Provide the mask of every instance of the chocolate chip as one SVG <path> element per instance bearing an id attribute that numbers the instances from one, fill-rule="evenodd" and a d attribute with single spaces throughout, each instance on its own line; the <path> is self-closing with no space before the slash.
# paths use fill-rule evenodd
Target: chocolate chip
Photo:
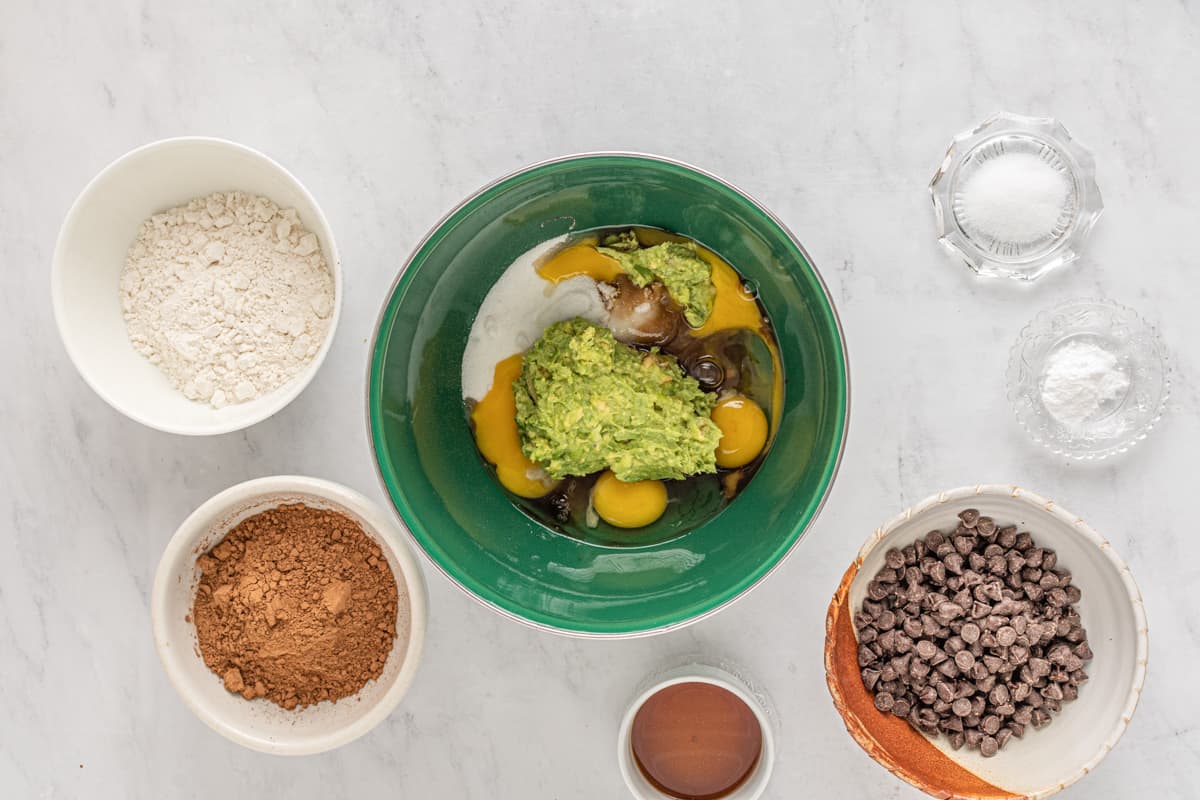
<path id="1" fill-rule="evenodd" d="M 946 660 L 937 665 L 937 671 L 948 678 L 956 678 L 960 674 L 957 666 L 953 660 Z"/>
<path id="2" fill-rule="evenodd" d="M 958 514 L 958 517 L 961 521 L 963 526 L 969 529 L 976 527 L 980 517 L 980 512 L 976 509 L 966 509 Z"/>
<path id="3" fill-rule="evenodd" d="M 1015 526 L 1007 526 L 1000 529 L 997 534 L 996 543 L 1005 548 L 1011 548 L 1015 545 L 1017 530 Z"/>
<path id="4" fill-rule="evenodd" d="M 867 584 L 867 597 L 853 617 L 862 680 L 881 712 L 889 712 L 929 735 L 945 734 L 954 746 L 968 745 L 990 758 L 1013 737 L 1022 737 L 1027 725 L 1044 726 L 1064 703 L 1076 699 L 1087 676 L 1084 665 L 1095 657 L 1075 605 L 1083 595 L 1066 570 L 1057 568 L 1057 553 L 1037 546 L 1032 535 L 968 512 L 952 532 L 931 531 L 908 546 L 886 551 L 883 565 Z"/>

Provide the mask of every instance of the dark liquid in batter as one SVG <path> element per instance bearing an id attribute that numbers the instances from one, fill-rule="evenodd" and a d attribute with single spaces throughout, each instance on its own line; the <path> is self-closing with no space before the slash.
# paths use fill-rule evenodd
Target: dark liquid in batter
<path id="1" fill-rule="evenodd" d="M 762 750 L 762 732 L 755 713 L 736 695 L 721 687 L 699 681 L 669 686 L 650 697 L 637 712 L 632 725 L 631 740 L 635 762 L 647 780 L 663 792 L 683 800 L 717 800 L 736 790 L 754 771 Z"/>

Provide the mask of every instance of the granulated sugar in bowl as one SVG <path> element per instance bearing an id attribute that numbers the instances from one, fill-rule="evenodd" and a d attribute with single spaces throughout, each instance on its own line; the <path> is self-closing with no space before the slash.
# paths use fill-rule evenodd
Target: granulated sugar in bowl
<path id="1" fill-rule="evenodd" d="M 1087 235 L 1104 208 L 1095 179 L 1095 163 L 1089 151 L 1073 138 L 1062 124 L 1053 119 L 997 113 L 972 130 L 956 136 L 930 184 L 939 241 L 979 274 L 1031 281 L 1076 259 Z"/>
<path id="2" fill-rule="evenodd" d="M 279 754 L 309 754 L 334 749 L 368 732 L 395 708 L 413 681 L 422 650 L 426 620 L 426 589 L 419 567 L 394 520 L 367 497 L 337 484 L 308 477 L 274 476 L 233 486 L 204 503 L 181 525 L 164 552 L 155 578 L 151 608 L 155 645 L 169 679 L 191 711 L 216 731 L 247 748 Z"/>

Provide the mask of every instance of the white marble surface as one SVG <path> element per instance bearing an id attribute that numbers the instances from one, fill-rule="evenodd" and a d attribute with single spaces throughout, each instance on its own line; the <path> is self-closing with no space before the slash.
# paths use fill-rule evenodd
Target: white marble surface
<path id="1" fill-rule="evenodd" d="M 846 735 L 828 699 L 820 666 L 824 609 L 843 569 L 869 531 L 906 504 L 936 490 L 977 481 L 1018 481 L 1080 512 L 1128 558 L 1144 592 L 1151 626 L 1151 671 L 1140 711 L 1118 749 L 1063 800 L 1192 799 L 1200 786 L 1198 536 L 1192 523 L 1200 357 L 1197 262 L 1200 33 L 1195 2 L 1089 3 L 1063 13 L 1057 3 L 668 3 L 659 12 L 626 0 L 577 9 L 557 1 L 454 4 L 435 2 L 267 3 L 3 2 L 0 6 L 0 384 L 0 795 L 7 797 L 187 797 L 622 798 L 613 738 L 622 703 L 647 671 L 687 650 L 734 654 L 772 693 L 783 717 L 779 766 L 768 797 L 918 798 L 918 794 L 873 763 Z M 147 593 L 160 551 L 178 523 L 210 494 L 245 478 L 287 471 L 336 479 L 378 497 L 361 411 L 366 345 L 379 304 L 409 248 L 445 210 L 484 181 L 542 157 L 605 147 L 656 151 L 703 165 L 758 195 L 798 232 L 831 285 L 848 331 L 854 386 L 851 440 L 827 510 L 792 559 L 759 590 L 715 619 L 669 636 L 633 642 L 577 642 L 527 630 L 483 610 L 430 569 L 432 621 L 426 660 L 404 705 L 371 735 L 333 754 L 287 761 L 242 750 L 209 731 L 184 708 L 162 674 L 150 640 Z M 52 326 L 47 274 L 57 227 L 78 190 L 106 162 L 144 141 L 182 133 L 225 136 L 264 150 L 295 171 L 318 197 L 339 236 L 346 276 L 345 314 L 330 356 L 311 387 L 283 413 L 243 433 L 198 440 L 155 433 L 123 418 L 90 392 L 69 363 Z M 1106 208 L 1083 264 L 1030 290 L 975 279 L 936 246 L 926 185 L 952 135 L 999 109 L 1057 116 L 1096 153 Z M 1159 325 L 1176 359 L 1175 394 L 1164 426 L 1127 457 L 1096 467 L 1069 466 L 1031 447 L 1002 397 L 1002 375 L 1014 333 L 1037 310 L 1070 296 L 1099 294 L 1131 304 Z"/>

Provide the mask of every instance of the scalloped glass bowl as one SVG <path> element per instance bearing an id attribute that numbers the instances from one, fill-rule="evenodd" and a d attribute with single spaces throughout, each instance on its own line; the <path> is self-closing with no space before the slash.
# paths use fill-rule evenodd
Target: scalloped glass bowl
<path id="1" fill-rule="evenodd" d="M 1095 162 L 1090 152 L 1075 140 L 1063 125 L 1053 118 L 1036 118 L 1001 112 L 993 115 L 976 128 L 956 136 L 929 186 L 935 212 L 939 242 L 980 275 L 1032 281 L 1077 259 L 1084 241 L 1104 208 L 1095 177 Z M 1017 239 L 1001 231 L 989 230 L 985 222 L 967 217 L 963 190 L 985 167 L 1015 155 L 1033 156 L 1062 175 L 1067 187 L 1056 223 L 1028 238 Z"/>
<path id="2" fill-rule="evenodd" d="M 768 211 L 735 188 L 698 169 L 660 157 L 609 153 L 567 157 L 529 167 L 479 191 L 447 216 L 419 246 L 385 302 L 372 348 L 367 400 L 373 450 L 384 487 L 415 542 L 447 577 L 500 614 L 544 629 L 581 636 L 628 637 L 672 629 L 712 614 L 757 584 L 785 558 L 814 520 L 834 479 L 843 446 L 849 395 L 843 336 L 828 292 L 801 246 Z M 462 402 L 461 359 L 472 322 L 492 284 L 516 257 L 537 244 L 572 230 L 645 224 L 688 235 L 723 255 L 755 286 L 776 330 L 787 388 L 772 448 L 755 477 L 725 510 L 680 537 L 640 546 L 613 547 L 582 541 L 550 530 L 518 509 L 497 483 L 476 450 Z"/>
<path id="3" fill-rule="evenodd" d="M 1170 370 L 1166 350 L 1157 332 L 1134 311 L 1110 300 L 1074 300 L 1038 314 L 1021 332 L 1012 349 L 1007 374 L 1008 395 L 1018 421 L 1035 442 L 1072 459 L 1097 460 L 1122 453 L 1146 437 L 1164 414 L 1170 390 Z M 1041 396 L 1047 359 L 1058 348 L 1071 341 L 1088 341 L 1113 353 L 1129 380 L 1128 391 L 1078 426 L 1061 423 L 1045 406 Z"/>

